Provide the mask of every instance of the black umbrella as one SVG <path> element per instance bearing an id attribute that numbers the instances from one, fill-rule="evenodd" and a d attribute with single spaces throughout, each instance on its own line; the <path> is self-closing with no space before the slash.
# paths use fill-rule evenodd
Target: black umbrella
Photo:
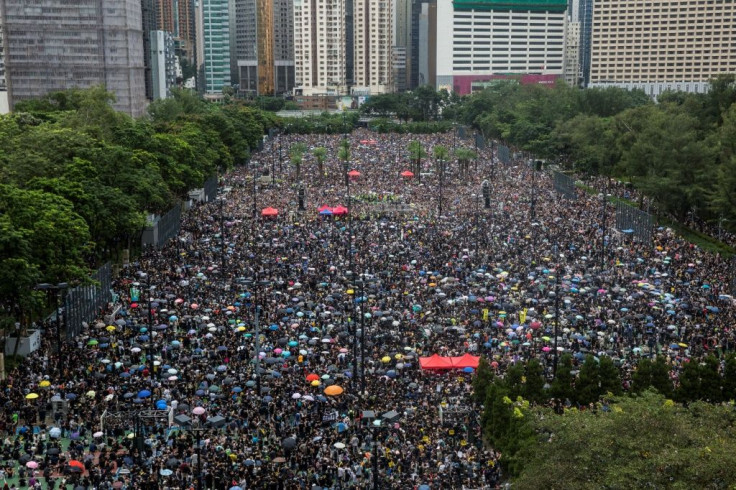
<path id="1" fill-rule="evenodd" d="M 289 438 L 285 438 L 282 442 L 282 446 L 286 449 L 294 449 L 296 446 L 296 439 L 292 437 L 287 437 Z"/>

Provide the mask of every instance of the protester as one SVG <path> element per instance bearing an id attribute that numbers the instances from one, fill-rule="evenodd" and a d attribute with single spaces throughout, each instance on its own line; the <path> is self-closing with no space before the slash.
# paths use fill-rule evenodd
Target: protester
<path id="1" fill-rule="evenodd" d="M 337 149 L 343 135 L 282 135 L 244 166 L 233 169 L 221 182 L 223 201 L 194 206 L 184 217 L 180 235 L 161 250 L 147 250 L 137 262 L 124 268 L 113 287 L 120 300 L 57 356 L 49 325 L 42 347 L 8 378 L 0 421 L 5 478 L 21 477 L 43 488 L 122 488 L 197 488 L 200 478 L 205 488 L 371 488 L 377 477 L 380 489 L 434 488 L 497 488 L 503 481 L 496 452 L 482 444 L 477 409 L 470 409 L 471 374 L 459 370 L 432 372 L 419 370 L 419 356 L 471 354 L 489 357 L 500 375 L 509 364 L 537 356 L 550 374 L 555 354 L 570 352 L 579 360 L 585 352 L 611 356 L 628 374 L 641 356 L 666 355 L 675 377 L 684 360 L 733 349 L 734 307 L 729 288 L 731 264 L 680 239 L 668 229 L 655 229 L 653 243 L 641 243 L 615 230 L 613 207 L 602 213 L 601 199 L 578 192 L 576 201 L 559 196 L 546 173 L 535 175 L 523 159 L 501 164 L 490 148 L 481 150 L 464 175 L 454 160 L 437 163 L 431 156 L 435 145 L 472 147 L 471 141 L 445 135 L 382 135 L 360 130 L 351 133 L 349 169 L 361 172 L 347 184 Z M 300 212 L 296 168 L 288 162 L 289 148 L 298 141 L 309 148 L 299 169 L 305 189 L 305 210 Z M 429 156 L 422 159 L 422 176 L 401 177 L 410 168 L 408 144 L 418 139 Z M 322 175 L 311 150 L 319 145 L 328 149 Z M 346 206 L 348 214 L 319 213 L 325 207 Z M 324 389 L 336 384 L 345 390 L 338 396 L 327 396 Z M 377 429 L 367 411 L 379 417 L 394 411 Z M 260 216 L 266 206 L 278 210 L 275 217 Z M 482 181 L 489 180 L 489 203 L 483 194 Z M 558 290 L 560 311 L 549 293 Z"/>

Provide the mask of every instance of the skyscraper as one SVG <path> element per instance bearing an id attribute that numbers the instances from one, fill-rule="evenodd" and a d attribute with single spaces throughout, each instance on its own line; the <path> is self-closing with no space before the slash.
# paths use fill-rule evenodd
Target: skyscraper
<path id="1" fill-rule="evenodd" d="M 452 2 L 444 1 L 437 3 L 437 18 L 444 21 L 437 24 L 437 88 L 449 88 L 461 94 L 466 94 L 485 83 L 494 83 L 491 75 L 514 73 L 518 75 L 532 74 L 546 76 L 552 79 L 563 74 L 564 42 L 567 0 L 456 0 Z"/>
<path id="2" fill-rule="evenodd" d="M 397 91 L 407 90 L 410 85 L 411 74 L 412 6 L 412 0 L 395 0 L 396 13 L 395 18 L 395 25 L 394 42 L 395 50 L 404 55 L 393 55 L 398 62 L 403 58 L 404 62 L 403 72 L 398 66 L 395 69 L 394 83 Z"/>
<path id="3" fill-rule="evenodd" d="M 154 100 L 152 57 L 151 59 L 152 49 L 152 32 L 157 30 L 157 4 L 155 0 L 141 0 L 142 25 L 143 41 L 144 71 L 145 93 L 148 100 Z"/>
<path id="4" fill-rule="evenodd" d="M 223 95 L 223 88 L 231 86 L 230 45 L 229 14 L 228 0 L 200 0 L 202 38 L 201 43 L 202 58 L 197 62 L 201 62 L 201 82 L 200 90 L 205 97 L 218 97 Z"/>
<path id="5" fill-rule="evenodd" d="M 234 4 L 235 18 L 235 45 L 233 46 L 235 74 L 240 86 L 240 90 L 253 95 L 272 95 L 290 92 L 294 85 L 293 3 L 289 0 L 236 0 Z"/>
<path id="6" fill-rule="evenodd" d="M 590 86 L 617 86 L 627 88 L 640 88 L 653 97 L 666 90 L 703 92 L 708 90 L 708 80 L 719 74 L 736 72 L 736 2 L 715 0 L 664 0 L 653 3 L 647 0 L 610 0 L 594 3 L 591 41 Z"/>
<path id="7" fill-rule="evenodd" d="M 175 46 L 172 34 L 170 32 L 158 30 L 151 33 L 151 59 L 153 90 L 153 100 L 169 97 L 170 93 L 170 89 L 176 84 L 176 65 Z"/>
<path id="8" fill-rule="evenodd" d="M 345 0 L 294 0 L 294 49 L 296 92 L 305 95 L 336 95 L 345 94 L 347 90 L 346 75 L 346 55 Z"/>
<path id="9" fill-rule="evenodd" d="M 587 87 L 590 79 L 591 45 L 591 37 L 593 17 L 593 0 L 577 0 L 578 3 L 577 8 L 577 20 L 580 24 L 580 46 L 579 50 L 580 66 L 583 87 Z"/>
<path id="10" fill-rule="evenodd" d="M 391 49 L 393 45 L 392 11 L 391 0 L 354 0 L 353 18 L 354 30 L 354 89 L 369 94 L 379 94 L 393 91 L 393 69 Z"/>
<path id="11" fill-rule="evenodd" d="M 566 30 L 565 58 L 564 63 L 564 78 L 568 85 L 575 87 L 579 86 L 581 80 L 580 73 L 581 73 L 580 66 L 580 22 L 567 21 Z"/>
<path id="12" fill-rule="evenodd" d="M 74 88 L 86 88 L 101 84 L 116 95 L 115 108 L 136 117 L 145 113 L 146 101 L 141 0 L 45 0 L 43 6 L 23 0 L 0 0 L 8 102 L 10 110 L 17 101 L 44 96 L 49 92 Z"/>

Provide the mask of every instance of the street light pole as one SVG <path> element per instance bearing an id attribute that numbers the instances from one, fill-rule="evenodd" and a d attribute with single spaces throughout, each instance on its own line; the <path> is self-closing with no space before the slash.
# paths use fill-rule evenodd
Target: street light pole
<path id="1" fill-rule="evenodd" d="M 607 200 L 608 182 L 607 182 L 602 194 L 601 202 L 602 214 L 602 225 L 601 248 L 601 271 L 605 266 L 606 231 L 607 211 Z"/>
<path id="2" fill-rule="evenodd" d="M 530 221 L 534 221 L 536 216 L 535 211 L 535 200 L 536 202 L 535 186 L 536 164 L 532 160 L 532 165 L 531 169 L 532 173 L 531 198 L 530 217 Z"/>
<path id="3" fill-rule="evenodd" d="M 444 183 L 443 185 L 444 169 L 444 160 L 440 158 L 439 162 L 439 170 L 440 176 L 439 174 L 440 187 L 439 192 L 440 190 L 439 197 L 439 209 L 438 220 L 442 215 L 443 195 L 443 191 Z"/>
<path id="4" fill-rule="evenodd" d="M 223 283 L 225 280 L 225 268 L 226 264 L 225 251 L 225 238 L 224 215 L 224 202 L 225 200 L 224 195 L 220 197 L 220 222 L 221 244 L 221 272 L 223 279 Z"/>
<path id="5" fill-rule="evenodd" d="M 559 264 L 555 273 L 555 313 L 554 336 L 554 340 L 553 375 L 556 380 L 557 369 L 558 363 L 558 352 L 557 345 L 558 337 L 559 315 L 559 277 L 560 275 Z"/>

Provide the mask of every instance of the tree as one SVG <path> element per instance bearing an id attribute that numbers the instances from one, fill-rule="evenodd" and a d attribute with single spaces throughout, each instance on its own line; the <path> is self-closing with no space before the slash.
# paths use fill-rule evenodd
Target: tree
<path id="1" fill-rule="evenodd" d="M 467 148 L 459 147 L 454 152 L 454 156 L 458 161 L 460 169 L 460 174 L 467 175 L 469 171 L 469 162 L 477 158 L 476 152 Z"/>
<path id="2" fill-rule="evenodd" d="M 306 145 L 303 143 L 296 143 L 291 146 L 289 150 L 289 154 L 291 163 L 296 169 L 296 181 L 299 182 L 301 181 L 301 165 L 303 161 L 303 157 L 306 150 Z"/>
<path id="3" fill-rule="evenodd" d="M 553 397 L 563 403 L 567 400 L 573 401 L 574 397 L 573 383 L 574 378 L 571 372 L 573 368 L 572 357 L 569 353 L 564 353 L 559 360 L 556 376 L 551 386 L 551 393 Z"/>
<path id="4" fill-rule="evenodd" d="M 526 418 L 538 436 L 533 444 L 524 445 L 514 459 L 522 462 L 519 476 L 512 480 L 513 488 L 518 490 L 545 488 L 724 488 L 736 480 L 736 435 L 723 427 L 731 427 L 736 421 L 736 415 L 731 407 L 697 402 L 686 408 L 667 400 L 656 392 L 646 391 L 639 396 L 614 398 L 610 411 L 566 411 L 562 416 L 555 416 L 547 409 L 537 408 Z"/>
<path id="5" fill-rule="evenodd" d="M 408 149 L 412 166 L 412 171 L 418 178 L 418 180 L 421 184 L 421 174 L 422 170 L 421 159 L 427 156 L 426 152 L 423 147 L 421 143 L 417 140 L 413 140 L 408 144 Z"/>
<path id="6" fill-rule="evenodd" d="M 440 175 L 444 173 L 444 162 L 446 162 L 449 157 L 449 151 L 447 147 L 443 145 L 435 145 L 432 150 L 433 150 L 433 155 L 436 165 L 436 172 Z"/>
<path id="7" fill-rule="evenodd" d="M 480 357 L 479 364 L 476 373 L 472 380 L 473 390 L 472 398 L 476 403 L 481 404 L 486 400 L 486 394 L 489 387 L 494 381 L 494 373 L 490 365 L 485 357 Z"/>
<path id="8" fill-rule="evenodd" d="M 701 399 L 700 374 L 700 370 L 697 361 L 691 360 L 685 363 L 679 375 L 679 386 L 676 391 L 677 400 L 681 402 L 689 402 Z"/>
<path id="9" fill-rule="evenodd" d="M 575 395 L 578 403 L 582 405 L 586 405 L 597 401 L 600 396 L 600 375 L 598 363 L 592 354 L 588 354 L 585 358 L 575 383 Z"/>
<path id="10" fill-rule="evenodd" d="M 632 376 L 632 391 L 635 393 L 640 393 L 652 386 L 652 361 L 646 358 L 642 358 L 638 362 Z"/>
<path id="11" fill-rule="evenodd" d="M 620 371 L 615 365 L 612 359 L 607 356 L 602 356 L 598 365 L 600 385 L 600 394 L 603 395 L 610 393 L 614 395 L 620 395 L 622 392 L 622 384 L 620 375 Z"/>
<path id="12" fill-rule="evenodd" d="M 736 354 L 728 354 L 726 357 L 723 375 L 723 399 L 726 401 L 731 401 L 736 399 Z"/>
<path id="13" fill-rule="evenodd" d="M 670 368 L 666 362 L 665 357 L 660 355 L 655 360 L 651 365 L 650 370 L 650 386 L 658 391 L 659 393 L 668 398 L 672 397 L 673 385 L 670 375 Z"/>
<path id="14" fill-rule="evenodd" d="M 317 161 L 318 169 L 318 173 L 321 180 L 324 175 L 324 162 L 326 158 L 327 154 L 327 149 L 322 146 L 314 148 L 313 152 L 314 156 Z"/>
<path id="15" fill-rule="evenodd" d="M 544 390 L 544 386 L 546 382 L 544 376 L 544 368 L 537 358 L 532 358 L 526 363 L 525 376 L 525 382 L 522 391 L 523 397 L 533 403 L 541 403 L 545 401 L 548 395 Z"/>
<path id="16" fill-rule="evenodd" d="M 719 360 L 712 354 L 706 357 L 702 363 L 698 366 L 700 375 L 700 399 L 712 403 L 721 403 L 723 396 L 721 389 L 721 377 L 719 371 L 720 365 Z"/>

